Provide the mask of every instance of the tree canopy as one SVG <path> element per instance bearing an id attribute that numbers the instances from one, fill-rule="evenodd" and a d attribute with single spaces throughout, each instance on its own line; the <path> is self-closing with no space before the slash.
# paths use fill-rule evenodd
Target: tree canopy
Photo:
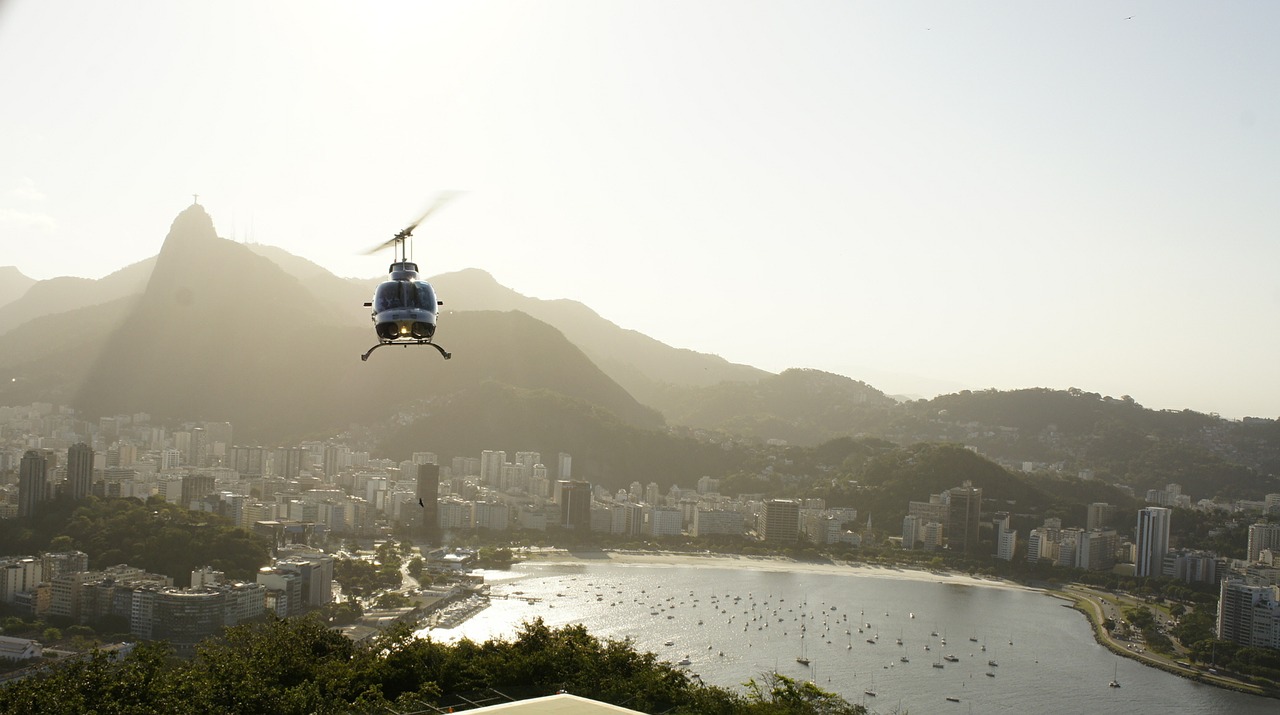
<path id="1" fill-rule="evenodd" d="M 540 620 L 524 624 L 514 639 L 448 644 L 414 637 L 411 627 L 402 624 L 379 635 L 367 646 L 358 646 L 312 617 L 243 625 L 228 629 L 222 638 L 203 643 L 192 660 L 173 660 L 162 643 L 144 644 L 118 660 L 106 654 L 47 667 L 42 674 L 0 687 L 0 714 L 39 712 L 48 714 L 168 712 L 180 715 L 209 713 L 381 713 L 433 707 L 446 708 L 498 692 L 517 699 L 567 692 L 645 712 L 736 714 L 860 715 L 865 710 L 813 685 L 771 675 L 739 692 L 702 684 L 651 653 L 640 653 L 625 641 L 596 639 L 581 624 L 551 629 Z"/>

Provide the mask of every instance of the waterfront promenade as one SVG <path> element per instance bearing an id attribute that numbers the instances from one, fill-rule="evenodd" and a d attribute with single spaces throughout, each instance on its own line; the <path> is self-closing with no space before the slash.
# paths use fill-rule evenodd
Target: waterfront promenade
<path id="1" fill-rule="evenodd" d="M 1075 608 L 1088 618 L 1097 642 L 1117 654 L 1165 671 L 1206 684 L 1261 696 L 1280 698 L 1280 688 L 1262 686 L 1222 672 L 1209 672 L 1208 668 L 1191 665 L 1179 651 L 1173 656 L 1157 653 L 1139 642 L 1114 637 L 1103 625 L 1107 618 L 1118 624 L 1124 619 L 1123 609 L 1151 605 L 1131 596 L 1104 591 L 1077 584 L 1071 584 L 1051 593 L 1072 602 Z"/>

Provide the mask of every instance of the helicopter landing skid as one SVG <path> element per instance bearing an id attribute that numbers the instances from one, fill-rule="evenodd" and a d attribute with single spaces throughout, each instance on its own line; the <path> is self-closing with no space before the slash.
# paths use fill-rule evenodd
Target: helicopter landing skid
<path id="1" fill-rule="evenodd" d="M 451 353 L 447 351 L 439 345 L 429 341 L 421 340 L 422 341 L 404 342 L 383 341 L 377 344 L 372 347 L 361 356 L 362 361 L 367 361 L 373 351 L 381 347 L 388 346 L 399 346 L 408 347 L 418 345 L 426 345 L 435 348 L 442 356 L 446 360 L 451 359 Z"/>

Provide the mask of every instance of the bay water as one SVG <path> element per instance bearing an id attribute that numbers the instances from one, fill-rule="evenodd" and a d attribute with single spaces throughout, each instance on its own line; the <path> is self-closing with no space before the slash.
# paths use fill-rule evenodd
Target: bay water
<path id="1" fill-rule="evenodd" d="M 682 666 L 706 683 L 738 689 L 748 680 L 773 672 L 813 682 L 877 712 L 946 713 L 1230 713 L 1244 715 L 1280 712 L 1280 701 L 1207 686 L 1114 655 L 1094 641 L 1087 619 L 1058 599 L 1036 591 L 893 569 L 840 572 L 744 568 L 733 565 L 693 565 L 678 559 L 671 565 L 616 562 L 525 562 L 505 571 L 483 571 L 494 595 L 490 606 L 456 628 L 420 631 L 438 640 L 510 638 L 522 622 L 541 617 L 551 627 L 582 622 L 596 637 L 632 640 L 635 647 Z M 1114 676 L 1122 687 L 1108 687 Z"/>

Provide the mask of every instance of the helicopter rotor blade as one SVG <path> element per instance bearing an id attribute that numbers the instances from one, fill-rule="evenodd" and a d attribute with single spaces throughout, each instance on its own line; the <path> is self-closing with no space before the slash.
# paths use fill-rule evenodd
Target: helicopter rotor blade
<path id="1" fill-rule="evenodd" d="M 413 222 L 401 232 L 405 236 L 410 235 L 414 229 L 435 212 L 457 197 L 462 192 L 454 191 L 444 191 L 439 193 L 435 199 L 419 218 Z"/>
<path id="2" fill-rule="evenodd" d="M 390 239 L 375 246 L 365 251 L 365 255 L 370 255 L 381 251 L 409 237 L 416 228 L 434 213 L 452 200 L 462 192 L 456 191 L 444 191 L 439 193 L 423 213 L 414 221 Z"/>

